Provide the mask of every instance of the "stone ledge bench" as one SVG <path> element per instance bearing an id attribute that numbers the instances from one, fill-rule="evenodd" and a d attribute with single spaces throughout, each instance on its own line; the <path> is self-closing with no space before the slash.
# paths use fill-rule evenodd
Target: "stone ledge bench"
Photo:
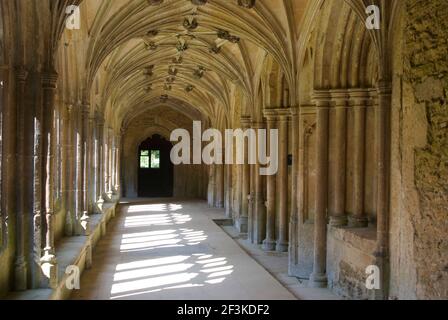
<path id="1" fill-rule="evenodd" d="M 11 292 L 4 298 L 7 300 L 62 300 L 69 299 L 72 292 L 66 287 L 66 282 L 70 274 L 66 274 L 67 267 L 72 266 L 77 266 L 80 271 L 80 276 L 87 269 L 91 267 L 92 263 L 92 251 L 100 239 L 106 235 L 107 230 L 107 226 L 110 220 L 115 217 L 118 203 L 105 203 L 103 207 L 103 214 L 92 214 L 90 217 L 90 236 L 85 236 L 67 237 L 60 240 L 56 246 L 56 253 L 58 264 L 58 286 L 54 289 L 34 289 L 21 292 Z"/>

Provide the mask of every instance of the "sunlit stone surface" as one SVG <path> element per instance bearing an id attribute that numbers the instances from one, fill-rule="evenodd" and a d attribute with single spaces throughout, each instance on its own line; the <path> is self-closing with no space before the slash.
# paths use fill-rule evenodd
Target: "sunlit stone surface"
<path id="1" fill-rule="evenodd" d="M 176 300 L 187 299 L 199 300 L 212 299 L 294 299 L 294 296 L 247 254 L 212 220 L 216 218 L 222 218 L 222 210 L 210 209 L 203 202 L 187 201 L 177 202 L 144 204 L 131 204 L 121 206 L 121 212 L 112 223 L 111 228 L 106 237 L 100 241 L 93 255 L 94 267 L 83 274 L 80 291 L 75 291 L 72 299 L 172 299 Z"/>

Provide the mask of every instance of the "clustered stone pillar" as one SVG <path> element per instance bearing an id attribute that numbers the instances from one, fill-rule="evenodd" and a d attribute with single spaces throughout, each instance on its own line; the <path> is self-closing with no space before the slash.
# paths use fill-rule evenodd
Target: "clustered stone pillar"
<path id="1" fill-rule="evenodd" d="M 111 153 L 111 166 L 110 171 L 111 169 L 110 176 L 111 174 L 110 182 L 111 200 L 116 194 L 115 186 L 116 184 L 116 165 L 117 157 L 116 159 L 117 147 L 117 141 L 115 131 L 114 133 L 112 129 L 111 131 L 111 146 L 112 144 Z"/>
<path id="2" fill-rule="evenodd" d="M 279 219 L 278 238 L 276 246 L 276 250 L 279 252 L 287 252 L 289 248 L 289 244 L 288 240 L 289 232 L 288 209 L 288 122 L 289 110 L 283 109 L 278 110 L 279 129 L 279 150 L 278 183 L 277 189 L 279 198 Z"/>
<path id="3" fill-rule="evenodd" d="M 350 95 L 354 118 L 353 129 L 353 140 L 354 150 L 353 157 L 354 155 L 353 164 L 353 212 L 349 222 L 350 227 L 358 228 L 367 227 L 368 223 L 364 208 L 365 161 L 365 149 L 366 137 L 365 133 L 366 119 L 366 106 L 368 95 L 366 91 L 351 91 Z"/>
<path id="4" fill-rule="evenodd" d="M 82 192 L 83 182 L 83 148 L 82 133 L 83 129 L 82 124 L 82 119 L 83 109 L 81 104 L 78 104 L 75 111 L 76 119 L 76 125 L 75 129 L 76 133 L 75 144 L 76 153 L 75 168 L 76 173 L 75 186 L 75 202 L 76 206 L 75 221 L 75 235 L 79 236 L 84 233 L 81 223 L 81 219 L 83 215 L 83 196 Z"/>
<path id="5" fill-rule="evenodd" d="M 80 219 L 80 224 L 82 228 L 83 235 L 87 236 L 90 235 L 90 221 L 89 212 L 88 189 L 89 179 L 88 168 L 90 167 L 89 158 L 89 148 L 90 142 L 89 127 L 90 105 L 84 104 L 82 108 L 82 130 L 81 134 L 82 140 L 82 151 L 81 155 L 82 171 L 82 215 Z"/>
<path id="6" fill-rule="evenodd" d="M 214 203 L 215 195 L 215 186 L 216 180 L 215 182 L 216 176 L 215 172 L 216 170 L 216 165 L 213 164 L 209 166 L 209 174 L 208 201 L 208 205 L 211 207 L 213 207 L 215 202 Z"/>
<path id="7" fill-rule="evenodd" d="M 119 196 L 120 198 L 121 194 L 121 184 L 120 182 L 121 178 L 120 174 L 121 170 L 121 155 L 120 155 L 122 148 L 122 134 L 120 131 L 120 134 L 116 136 L 116 148 L 115 153 L 116 153 L 115 174 L 115 182 L 114 186 L 115 194 Z"/>
<path id="8" fill-rule="evenodd" d="M 261 244 L 266 238 L 266 212 L 264 192 L 265 176 L 260 174 L 261 164 L 258 158 L 254 167 L 255 181 L 254 206 L 254 210 L 253 214 L 254 218 L 254 225 L 253 223 L 254 230 L 253 234 L 254 238 L 254 243 Z M 253 127 L 257 130 L 261 130 L 265 128 L 264 123 L 260 122 L 258 123 L 254 123 Z M 261 145 L 265 143 L 264 141 L 260 141 L 261 135 L 257 133 L 257 151 Z"/>
<path id="9" fill-rule="evenodd" d="M 17 110 L 16 114 L 18 135 L 17 134 L 16 146 L 18 150 L 16 169 L 17 170 L 16 177 L 18 178 L 16 195 L 17 195 L 16 231 L 16 241 L 15 274 L 14 286 L 16 291 L 23 291 L 27 289 L 27 265 L 25 257 L 25 242 L 24 235 L 26 234 L 25 223 L 26 216 L 25 207 L 25 176 L 23 172 L 25 165 L 25 134 L 26 130 L 25 125 L 25 116 L 26 114 L 24 96 L 25 98 L 25 89 L 28 73 L 23 67 L 19 67 L 16 71 L 17 87 Z"/>
<path id="10" fill-rule="evenodd" d="M 248 207 L 248 239 L 253 243 L 255 239 L 254 238 L 254 212 L 255 190 L 255 165 L 251 164 L 249 164 L 249 170 L 250 174 L 249 181 L 250 179 L 249 186 Z"/>
<path id="11" fill-rule="evenodd" d="M 238 229 L 239 225 L 239 220 L 241 215 L 242 205 L 242 186 L 243 166 L 239 163 L 236 167 L 235 185 L 236 187 L 235 191 L 234 196 L 235 201 L 232 208 L 235 224 Z M 235 169 L 230 169 L 233 170 Z"/>
<path id="12" fill-rule="evenodd" d="M 267 199 L 266 203 L 267 211 L 266 238 L 263 243 L 263 250 L 268 251 L 274 251 L 276 247 L 276 234 L 275 230 L 276 220 L 276 183 L 277 175 L 268 175 L 267 178 Z M 269 133 L 273 130 L 277 129 L 277 118 L 275 112 L 265 112 L 265 116 L 267 120 L 267 126 L 268 136 L 270 137 Z M 272 153 L 277 151 L 276 145 L 274 149 L 273 142 L 269 139 L 269 153 L 272 157 Z"/>
<path id="13" fill-rule="evenodd" d="M 104 155 L 105 155 L 104 148 L 105 150 L 104 141 L 104 126 L 105 122 L 104 117 L 100 112 L 97 116 L 98 118 L 98 125 L 97 129 L 98 133 L 97 152 L 97 180 L 96 178 L 97 188 L 96 186 L 97 192 L 96 200 L 97 202 L 97 212 L 100 214 L 105 201 L 104 198 L 104 191 L 105 181 L 103 173 L 105 169 Z"/>
<path id="14" fill-rule="evenodd" d="M 66 197 L 67 209 L 65 224 L 65 236 L 73 236 L 75 232 L 76 201 L 74 196 L 75 194 L 75 154 L 74 145 L 75 139 L 74 132 L 75 122 L 74 115 L 75 113 L 73 104 L 69 104 L 66 108 L 67 110 L 67 114 L 66 145 L 67 160 L 68 164 L 67 173 L 67 185 L 65 197 Z"/>
<path id="15" fill-rule="evenodd" d="M 232 179 L 232 166 L 230 165 L 226 165 L 225 168 L 226 177 L 225 182 L 225 213 L 227 218 L 232 218 L 232 184 L 233 186 Z"/>
<path id="16" fill-rule="evenodd" d="M 249 206 L 250 184 L 250 166 L 248 162 L 249 154 L 248 150 L 249 146 L 245 143 L 244 150 L 244 164 L 240 166 L 242 167 L 242 185 L 241 189 L 242 193 L 241 198 L 241 212 L 238 224 L 238 228 L 241 233 L 248 233 L 248 224 Z M 241 117 L 241 124 L 242 130 L 246 130 L 250 128 L 251 121 L 251 117 Z"/>
<path id="17" fill-rule="evenodd" d="M 214 203 L 216 208 L 224 208 L 224 165 L 220 164 L 216 164 L 215 167 L 215 196 Z"/>
<path id="18" fill-rule="evenodd" d="M 113 142 L 114 144 L 113 137 L 113 130 L 114 129 L 110 128 L 108 129 L 107 142 L 108 142 L 107 147 L 107 155 L 106 178 L 107 176 L 106 191 L 107 199 L 112 201 L 113 195 L 112 186 L 113 154 Z"/>
<path id="19" fill-rule="evenodd" d="M 96 173 L 97 161 L 96 163 L 97 151 L 97 127 L 96 122 L 97 124 L 96 116 L 95 112 L 91 112 L 89 118 L 89 136 L 91 140 L 89 148 L 90 148 L 89 160 L 90 164 L 89 173 L 90 177 L 89 182 L 89 189 L 90 191 L 88 197 L 88 209 L 91 214 L 95 213 L 96 196 L 97 192 L 96 187 L 96 180 L 97 178 Z"/>
<path id="20" fill-rule="evenodd" d="M 299 219 L 298 202 L 299 201 L 298 194 L 298 186 L 299 164 L 299 150 L 300 123 L 299 108 L 295 107 L 291 107 L 290 111 L 291 113 L 292 141 L 292 155 L 293 159 L 292 170 L 291 195 L 291 202 L 289 240 L 289 260 L 295 264 L 298 259 L 297 255 L 298 253 L 297 249 L 298 239 L 298 223 Z"/>
<path id="21" fill-rule="evenodd" d="M 314 98 L 316 100 L 317 116 L 317 122 L 316 133 L 317 137 L 316 148 L 316 184 L 315 199 L 314 240 L 314 255 L 313 272 L 310 277 L 310 286 L 319 288 L 327 286 L 326 264 L 327 242 L 327 211 L 328 191 L 327 187 L 328 183 L 328 151 L 329 129 L 329 119 L 330 95 L 326 92 L 316 92 Z"/>
<path id="22" fill-rule="evenodd" d="M 51 288 L 56 288 L 58 283 L 58 272 L 56 255 L 54 243 L 54 228 L 53 187 L 53 179 L 52 172 L 54 161 L 55 147 L 53 130 L 55 111 L 54 105 L 58 75 L 53 71 L 44 74 L 42 78 L 44 122 L 43 129 L 44 163 L 43 165 L 45 178 L 43 200 L 44 198 L 45 221 L 46 225 L 45 234 L 45 243 L 44 254 L 41 260 L 41 265 L 43 273 L 46 278 L 47 285 Z"/>
<path id="23" fill-rule="evenodd" d="M 347 127 L 347 109 L 348 95 L 345 90 L 335 90 L 331 92 L 334 109 L 335 126 L 333 135 L 334 139 L 334 145 L 332 167 L 332 175 L 331 179 L 332 191 L 329 207 L 330 221 L 330 226 L 345 226 L 347 223 L 347 218 L 345 209 L 346 173 L 346 149 Z"/>
<path id="24" fill-rule="evenodd" d="M 377 290 L 378 299 L 384 299 L 388 296 L 387 289 L 388 285 L 387 281 L 388 277 L 388 250 L 389 210 L 388 206 L 389 200 L 389 193 L 390 189 L 388 184 L 389 168 L 388 162 L 390 146 L 389 137 L 390 133 L 391 93 L 391 84 L 387 81 L 380 81 L 378 85 L 378 105 L 376 106 L 375 125 L 377 165 L 377 246 L 375 251 L 376 263 L 380 267 L 381 275 L 381 290 Z"/>
<path id="25" fill-rule="evenodd" d="M 43 193 L 42 150 L 42 125 L 43 113 L 41 104 L 37 104 L 35 109 L 33 127 L 33 141 L 34 145 L 33 152 L 33 170 L 34 174 L 33 181 L 33 236 L 32 240 L 33 244 L 32 267 L 35 272 L 32 273 L 33 277 L 32 281 L 33 286 L 38 287 L 44 286 L 48 287 L 48 281 L 42 284 L 44 275 L 41 271 L 41 261 L 43 245 L 43 238 L 44 216 L 42 200 Z"/>

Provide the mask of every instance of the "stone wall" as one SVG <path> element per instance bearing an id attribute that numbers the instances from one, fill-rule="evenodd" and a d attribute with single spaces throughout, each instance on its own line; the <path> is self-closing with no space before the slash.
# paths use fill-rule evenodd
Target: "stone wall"
<path id="1" fill-rule="evenodd" d="M 172 109 L 160 107 L 151 110 L 135 118 L 129 125 L 124 136 L 123 153 L 123 158 L 126 165 L 122 169 L 123 186 L 124 196 L 130 198 L 138 197 L 138 148 L 141 143 L 154 134 L 159 134 L 169 141 L 172 130 L 180 128 L 189 131 L 192 138 L 192 130 L 193 120 L 181 113 Z M 204 198 L 207 183 L 205 167 L 201 165 L 180 165 L 174 167 L 174 188 L 173 193 L 174 197 L 181 197 Z"/>
<path id="2" fill-rule="evenodd" d="M 448 2 L 444 0 L 428 1 L 408 0 L 406 7 L 405 45 L 404 54 L 405 61 L 404 74 L 404 81 L 409 83 L 412 87 L 415 100 L 415 105 L 424 107 L 426 111 L 427 133 L 427 145 L 415 150 L 415 184 L 419 198 L 420 214 L 411 216 L 411 221 L 415 234 L 414 251 L 417 273 L 417 297 L 422 298 L 448 298 L 448 240 L 446 236 L 448 232 L 448 108 L 447 100 L 448 90 Z"/>
<path id="3" fill-rule="evenodd" d="M 390 236 L 391 264 L 390 299 L 435 299 L 448 297 L 448 280 L 447 265 L 448 240 L 445 238 L 448 231 L 447 219 L 448 187 L 448 111 L 446 103 L 448 62 L 446 57 L 448 32 L 446 19 L 448 15 L 448 2 L 442 0 L 430 1 L 407 0 L 403 5 L 403 17 L 395 29 L 402 32 L 395 35 L 394 44 L 392 123 L 391 205 L 390 210 Z"/>
<path id="4" fill-rule="evenodd" d="M 350 299 L 365 300 L 373 298 L 374 291 L 367 289 L 366 284 L 367 277 L 366 272 L 367 267 L 375 264 L 374 254 L 376 242 L 376 229 L 372 227 L 363 229 L 351 229 L 335 227 L 330 227 L 328 231 L 327 269 L 329 285 L 333 292 L 344 298 Z"/>

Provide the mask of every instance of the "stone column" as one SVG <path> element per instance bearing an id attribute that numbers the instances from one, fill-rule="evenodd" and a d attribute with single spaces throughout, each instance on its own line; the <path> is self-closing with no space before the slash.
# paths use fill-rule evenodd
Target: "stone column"
<path id="1" fill-rule="evenodd" d="M 349 96 L 345 90 L 333 90 L 331 94 L 334 106 L 335 126 L 332 136 L 334 137 L 334 151 L 332 155 L 332 168 L 331 187 L 333 190 L 329 205 L 330 225 L 335 226 L 343 226 L 347 225 L 347 218 L 345 209 L 346 185 L 346 151 L 347 129 L 347 114 L 348 100 Z"/>
<path id="2" fill-rule="evenodd" d="M 3 93 L 5 89 L 6 83 L 4 82 L 6 78 L 5 74 L 7 69 L 1 66 L 0 67 L 0 82 L 1 80 L 0 87 L 0 115 L 3 120 L 4 118 Z M 6 234 L 4 217 L 1 204 L 0 206 L 0 244 L 4 244 Z M 0 141 L 0 177 L 3 177 L 3 150 L 3 143 L 4 135 L 3 124 L 0 120 L 0 131 L 2 138 Z M 0 203 L 3 203 L 2 198 L 2 192 L 0 192 Z M 0 178 L 1 182 L 4 178 Z"/>
<path id="3" fill-rule="evenodd" d="M 106 186 L 107 198 L 108 200 L 112 200 L 113 198 L 112 183 L 113 160 L 113 147 L 114 149 L 113 142 L 114 144 L 113 137 L 113 131 L 110 127 L 108 130 L 108 135 L 107 142 L 108 140 L 107 151 L 107 181 Z"/>
<path id="4" fill-rule="evenodd" d="M 258 158 L 254 167 L 255 181 L 254 206 L 254 239 L 254 243 L 258 244 L 262 244 L 266 237 L 266 208 L 264 191 L 265 181 L 265 176 L 260 174 L 261 164 Z M 257 123 L 254 123 L 254 129 L 261 130 L 265 128 L 265 124 L 261 122 Z M 261 149 L 260 148 L 260 144 L 264 144 L 266 142 L 260 140 L 260 134 L 257 134 L 257 150 Z"/>
<path id="5" fill-rule="evenodd" d="M 225 207 L 226 217 L 230 219 L 232 218 L 232 200 L 231 202 L 232 196 L 232 184 L 233 186 L 232 179 L 232 167 L 229 163 L 228 165 L 225 165 L 226 178 L 225 185 Z"/>
<path id="6" fill-rule="evenodd" d="M 60 109 L 61 111 L 61 125 L 60 123 L 61 136 L 60 140 L 61 146 L 61 199 L 61 207 L 67 218 L 69 210 L 69 194 L 68 187 L 69 183 L 68 178 L 69 158 L 68 160 L 69 152 L 68 146 L 69 144 L 69 139 L 68 125 L 69 121 L 68 108 L 64 102 Z"/>
<path id="7" fill-rule="evenodd" d="M 116 136 L 114 132 L 112 132 L 111 139 L 111 165 L 110 172 L 111 170 L 110 176 L 111 176 L 110 180 L 110 184 L 111 196 L 115 195 L 115 186 L 116 180 L 115 182 L 116 174 L 116 155 L 117 143 Z"/>
<path id="8" fill-rule="evenodd" d="M 233 213 L 236 227 L 237 226 L 238 227 L 241 214 L 242 210 L 242 186 L 243 178 L 242 180 L 243 172 L 243 166 L 238 164 L 237 163 L 236 168 L 232 168 L 232 170 L 236 170 L 236 175 L 234 178 L 236 181 L 236 189 L 234 194 L 235 200 L 233 208 Z"/>
<path id="9" fill-rule="evenodd" d="M 255 239 L 254 232 L 254 212 L 255 190 L 255 165 L 251 164 L 249 167 L 250 176 L 249 179 L 250 180 L 249 185 L 248 207 L 248 238 L 250 242 L 254 243 Z"/>
<path id="10" fill-rule="evenodd" d="M 110 146 L 109 137 L 109 130 L 108 128 L 104 128 L 103 139 L 103 148 L 102 169 L 102 174 L 103 178 L 102 183 L 102 195 L 105 203 L 108 199 L 108 194 L 109 188 L 108 190 L 109 182 L 109 150 Z"/>
<path id="11" fill-rule="evenodd" d="M 244 149 L 244 163 L 241 167 L 242 175 L 242 184 L 241 191 L 242 189 L 241 202 L 241 214 L 239 218 L 238 228 L 241 233 L 248 233 L 248 224 L 249 206 L 250 184 L 250 166 L 248 160 L 249 157 L 248 146 L 249 145 L 245 144 Z M 242 130 L 246 130 L 250 128 L 251 118 L 249 117 L 242 117 L 241 122 Z"/>
<path id="12" fill-rule="evenodd" d="M 116 137 L 116 150 L 115 148 L 116 156 L 115 154 L 116 159 L 115 178 L 115 182 L 114 189 L 115 193 L 119 198 L 121 195 L 121 182 L 120 184 L 121 178 L 121 174 L 120 176 L 121 168 L 121 160 L 122 140 L 122 136 L 121 131 Z"/>
<path id="13" fill-rule="evenodd" d="M 215 195 L 214 204 L 216 208 L 224 208 L 224 167 L 222 164 L 219 164 L 215 165 Z"/>
<path id="14" fill-rule="evenodd" d="M 327 286 L 326 264 L 327 244 L 327 223 L 328 179 L 328 151 L 329 129 L 329 119 L 330 95 L 326 92 L 316 92 L 315 95 L 317 114 L 317 122 L 316 133 L 317 137 L 316 148 L 316 189 L 315 193 L 314 246 L 314 257 L 313 272 L 310 276 L 309 286 L 321 288 Z"/>
<path id="15" fill-rule="evenodd" d="M 82 223 L 81 219 L 83 215 L 83 195 L 82 191 L 83 187 L 83 173 L 84 175 L 83 166 L 83 142 L 82 138 L 83 134 L 83 107 L 81 103 L 76 106 L 75 115 L 75 133 L 76 131 L 75 140 L 75 205 L 76 209 L 75 214 L 75 224 L 74 228 L 76 237 L 84 234 L 83 228 L 81 224 Z"/>
<path id="16" fill-rule="evenodd" d="M 216 165 L 213 164 L 209 166 L 209 177 L 208 196 L 208 205 L 211 207 L 213 207 L 215 202 L 214 203 L 215 195 L 215 184 L 216 172 L 215 174 L 216 169 Z"/>
<path id="17" fill-rule="evenodd" d="M 42 134 L 43 116 L 42 104 L 37 103 L 35 109 L 33 127 L 33 142 L 34 144 L 33 153 L 33 215 L 32 252 L 32 262 L 31 269 L 33 270 L 32 275 L 32 284 L 33 288 L 39 288 L 44 285 L 48 287 L 48 284 L 42 283 L 44 276 L 41 269 L 41 263 L 43 243 L 43 232 L 44 218 L 42 198 L 43 190 L 43 168 L 42 164 L 43 140 Z"/>
<path id="18" fill-rule="evenodd" d="M 391 130 L 390 126 L 391 100 L 391 84 L 386 81 L 380 81 L 378 85 L 378 104 L 376 108 L 376 122 L 375 126 L 376 140 L 377 170 L 377 245 L 375 253 L 376 263 L 380 268 L 381 274 L 381 290 L 376 291 L 377 299 L 387 299 L 388 295 L 388 279 L 389 249 L 388 245 L 389 239 L 389 191 L 389 178 L 390 134 Z"/>
<path id="19" fill-rule="evenodd" d="M 277 188 L 279 200 L 279 215 L 278 238 L 276 246 L 276 250 L 279 252 L 287 252 L 289 248 L 289 243 L 288 239 L 289 233 L 288 208 L 288 135 L 288 121 L 289 111 L 285 109 L 278 109 L 279 131 L 279 157 L 278 180 L 278 184 Z"/>
<path id="20" fill-rule="evenodd" d="M 89 120 L 90 112 L 90 105 L 84 103 L 82 107 L 82 130 L 81 134 L 82 146 L 81 162 L 82 164 L 82 190 L 81 188 L 82 196 L 82 215 L 80 219 L 80 223 L 83 231 L 83 235 L 87 236 L 90 235 L 90 226 L 89 207 L 88 188 L 90 176 L 89 175 L 90 162 L 89 159 L 90 147 L 89 149 L 90 143 Z"/>
<path id="21" fill-rule="evenodd" d="M 104 116 L 100 113 L 98 113 L 98 124 L 97 131 L 98 129 L 97 158 L 97 188 L 96 186 L 97 192 L 97 207 L 98 213 L 102 213 L 102 209 L 105 201 L 104 198 L 104 185 L 105 187 L 104 178 L 104 172 L 105 168 L 104 163 L 105 163 L 104 158 L 105 153 L 104 132 Z"/>
<path id="22" fill-rule="evenodd" d="M 17 200 L 16 227 L 16 252 L 14 268 L 14 287 L 16 291 L 23 291 L 27 289 L 27 265 L 25 257 L 25 234 L 27 234 L 25 222 L 26 218 L 25 197 L 26 187 L 24 170 L 25 168 L 25 149 L 26 145 L 25 140 L 26 127 L 25 120 L 26 111 L 24 97 L 25 99 L 25 89 L 28 73 L 22 66 L 16 69 L 16 88 L 17 92 L 16 99 L 17 110 L 16 108 L 17 130 L 16 140 L 17 156 L 16 170 L 17 184 L 16 194 Z"/>
<path id="23" fill-rule="evenodd" d="M 266 237 L 263 243 L 263 250 L 268 251 L 274 251 L 276 247 L 276 236 L 275 232 L 276 218 L 276 183 L 277 175 L 268 175 L 267 178 L 267 200 L 266 204 L 267 210 Z M 270 111 L 266 111 L 265 116 L 267 120 L 267 134 L 270 138 L 270 131 L 277 128 L 277 120 L 275 112 Z M 270 155 L 277 150 L 277 146 L 273 146 L 273 142 L 269 138 L 269 153 Z"/>
<path id="24" fill-rule="evenodd" d="M 96 188 L 97 184 L 97 177 L 96 173 L 97 169 L 97 121 L 95 112 L 92 112 L 89 118 L 89 136 L 90 142 L 89 163 L 90 161 L 89 173 L 90 177 L 89 182 L 89 190 L 88 195 L 89 207 L 89 211 L 92 215 L 95 213 L 96 200 L 97 200 L 96 196 L 97 192 Z"/>
<path id="25" fill-rule="evenodd" d="M 293 107 L 290 109 L 291 115 L 292 137 L 292 149 L 293 159 L 292 172 L 291 195 L 290 229 L 289 232 L 289 255 L 290 265 L 295 264 L 298 259 L 298 253 L 297 249 L 298 243 L 298 228 L 299 216 L 298 201 L 299 197 L 298 193 L 299 165 L 299 156 L 302 156 L 299 154 L 300 132 L 300 126 L 299 119 L 300 121 L 299 111 L 299 107 Z"/>
<path id="26" fill-rule="evenodd" d="M 367 227 L 368 223 L 368 220 L 364 210 L 364 197 L 365 175 L 365 159 L 366 127 L 366 105 L 368 97 L 368 93 L 364 91 L 350 91 L 350 97 L 354 115 L 353 132 L 354 159 L 353 160 L 353 211 L 352 215 L 349 219 L 349 226 L 355 228 L 360 228 Z"/>
<path id="27" fill-rule="evenodd" d="M 46 285 L 51 288 L 56 288 L 58 283 L 58 269 L 54 241 L 54 227 L 53 170 L 55 149 L 53 132 L 55 109 L 54 105 L 56 92 L 58 75 L 55 71 L 51 71 L 42 75 L 43 101 L 44 120 L 43 133 L 44 159 L 43 163 L 44 173 L 44 190 L 43 194 L 45 214 L 45 221 L 46 225 L 44 254 L 40 261 L 43 274 L 47 278 Z"/>
<path id="28" fill-rule="evenodd" d="M 76 182 L 75 176 L 76 172 L 75 165 L 76 167 L 75 150 L 75 113 L 73 104 L 69 104 L 67 107 L 67 128 L 65 129 L 66 135 L 66 142 L 67 178 L 66 201 L 67 205 L 67 209 L 65 223 L 65 235 L 68 237 L 73 236 L 75 233 L 76 202 L 75 195 L 75 180 Z"/>

